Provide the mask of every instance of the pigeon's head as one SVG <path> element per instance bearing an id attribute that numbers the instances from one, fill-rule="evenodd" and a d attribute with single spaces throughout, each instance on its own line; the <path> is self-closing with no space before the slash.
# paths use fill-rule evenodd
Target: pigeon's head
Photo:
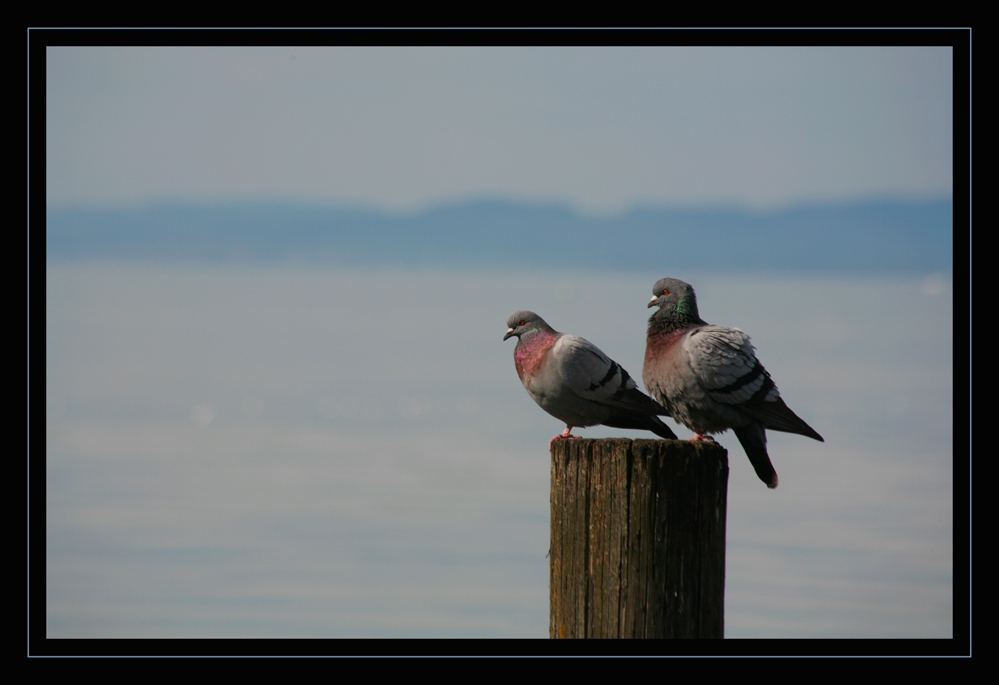
<path id="1" fill-rule="evenodd" d="M 657 281 L 653 287 L 653 295 L 647 306 L 652 307 L 658 307 L 664 311 L 674 312 L 691 315 L 696 318 L 698 316 L 697 312 L 696 297 L 693 289 L 689 284 L 674 278 L 667 277 Z"/>
<path id="2" fill-rule="evenodd" d="M 524 334 L 537 329 L 543 329 L 548 327 L 545 321 L 535 313 L 527 310 L 520 310 L 509 316 L 507 323 L 508 329 L 503 339 L 505 340 L 514 336 L 519 337 Z"/>

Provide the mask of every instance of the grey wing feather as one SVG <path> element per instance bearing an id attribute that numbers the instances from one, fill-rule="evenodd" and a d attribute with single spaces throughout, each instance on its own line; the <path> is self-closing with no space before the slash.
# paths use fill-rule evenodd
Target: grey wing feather
<path id="1" fill-rule="evenodd" d="M 747 416 L 761 422 L 766 428 L 805 435 L 822 442 L 823 438 L 787 407 L 770 375 L 756 357 L 748 335 L 737 329 L 714 326 L 703 326 L 689 337 L 687 345 L 691 366 L 705 390 L 714 401 L 736 407 Z"/>
<path id="2" fill-rule="evenodd" d="M 717 326 L 703 326 L 692 332 L 685 344 L 691 367 L 700 384 L 713 400 L 727 405 L 739 405 L 749 402 L 769 384 L 764 396 L 756 398 L 765 401 L 773 401 L 779 398 L 779 392 L 756 357 L 748 335 L 737 329 Z"/>
<path id="3" fill-rule="evenodd" d="M 565 383 L 580 398 L 623 410 L 636 410 L 644 414 L 669 415 L 666 410 L 638 389 L 637 385 L 626 370 L 587 340 L 574 335 L 563 335 L 556 343 L 552 351 L 559 364 L 559 369 Z"/>

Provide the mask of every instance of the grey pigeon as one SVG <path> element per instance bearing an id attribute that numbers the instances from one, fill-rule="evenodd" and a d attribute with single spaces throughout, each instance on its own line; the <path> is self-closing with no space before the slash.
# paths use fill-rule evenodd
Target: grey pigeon
<path id="1" fill-rule="evenodd" d="M 566 424 L 565 431 L 549 440 L 549 445 L 557 439 L 578 437 L 570 434 L 573 427 L 585 427 L 600 424 L 612 427 L 649 430 L 662 438 L 677 439 L 676 435 L 657 416 L 669 414 L 664 408 L 639 390 L 636 384 L 626 371 L 594 345 L 581 337 L 560 333 L 554 330 L 538 315 L 529 311 L 518 311 L 509 317 L 504 340 L 515 336 L 519 339 L 514 351 L 515 366 L 525 389 L 540 407 Z"/>
<path id="2" fill-rule="evenodd" d="M 699 317 L 695 293 L 689 284 L 673 278 L 663 278 L 656 282 L 648 307 L 658 307 L 649 320 L 643 378 L 646 389 L 669 411 L 671 416 L 695 433 L 694 439 L 704 439 L 707 434 L 733 429 L 760 479 L 771 488 L 777 487 L 778 478 L 767 452 L 765 429 L 801 434 L 819 441 L 824 439 L 785 404 L 769 374 L 756 357 L 748 335 L 737 329 L 708 324 Z"/>

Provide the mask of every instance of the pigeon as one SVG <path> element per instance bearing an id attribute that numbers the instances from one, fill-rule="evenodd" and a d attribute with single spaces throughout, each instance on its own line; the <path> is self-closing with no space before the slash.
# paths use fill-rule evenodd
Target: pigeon
<path id="1" fill-rule="evenodd" d="M 696 433 L 691 440 L 712 439 L 706 435 L 733 429 L 760 479 L 770 488 L 777 488 L 778 478 L 767 451 L 765 429 L 799 434 L 824 442 L 823 438 L 785 404 L 769 374 L 756 357 L 748 335 L 738 329 L 708 324 L 699 317 L 695 293 L 689 284 L 673 278 L 663 278 L 655 283 L 648 307 L 658 307 L 648 322 L 646 351 L 643 369 L 643 380 L 647 391 L 667 409 L 672 417 Z"/>
<path id="2" fill-rule="evenodd" d="M 612 427 L 649 430 L 664 439 L 678 439 L 674 432 L 657 417 L 668 414 L 664 408 L 640 390 L 626 371 L 594 345 L 581 337 L 557 332 L 534 312 L 524 310 L 512 314 L 507 321 L 508 329 L 503 339 L 519 338 L 513 354 L 516 370 L 527 392 L 541 408 L 567 425 L 565 431 L 551 438 L 549 447 L 555 440 L 578 437 L 571 434 L 572 427 L 585 427 L 600 424 Z"/>

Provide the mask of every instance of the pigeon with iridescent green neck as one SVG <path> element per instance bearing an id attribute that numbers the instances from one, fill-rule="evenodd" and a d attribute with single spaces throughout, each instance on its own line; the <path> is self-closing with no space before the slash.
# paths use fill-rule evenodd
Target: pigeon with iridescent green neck
<path id="1" fill-rule="evenodd" d="M 664 277 L 655 283 L 649 307 L 658 308 L 649 319 L 643 379 L 647 391 L 667 409 L 672 417 L 695 433 L 694 440 L 703 439 L 710 434 L 732 429 L 743 447 L 759 478 L 771 488 L 777 487 L 778 478 L 767 451 L 765 429 L 801 434 L 822 442 L 822 437 L 785 404 L 769 374 L 756 357 L 748 335 L 737 329 L 711 325 L 700 318 L 694 289 L 684 281 Z"/>

